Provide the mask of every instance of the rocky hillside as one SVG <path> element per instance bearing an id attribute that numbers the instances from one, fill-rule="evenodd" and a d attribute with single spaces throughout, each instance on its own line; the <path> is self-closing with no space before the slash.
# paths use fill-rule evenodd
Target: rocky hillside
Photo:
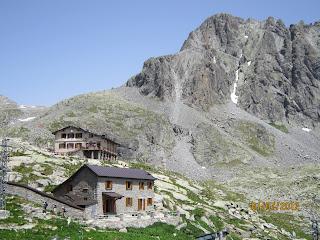
<path id="1" fill-rule="evenodd" d="M 8 204 L 6 208 L 12 212 L 8 219 L 0 220 L 0 232 L 2 239 L 25 239 L 29 238 L 36 239 L 49 239 L 60 238 L 79 239 L 79 233 L 86 239 L 155 239 L 155 235 L 162 239 L 192 239 L 204 233 L 215 232 L 229 228 L 230 234 L 227 239 L 311 239 L 308 219 L 302 217 L 298 214 L 293 215 L 286 213 L 258 212 L 252 211 L 248 206 L 248 200 L 244 195 L 233 192 L 229 188 L 211 180 L 205 181 L 200 183 L 189 179 L 177 173 L 161 168 L 141 163 L 112 162 L 112 166 L 141 168 L 145 169 L 158 179 L 155 181 L 156 203 L 163 211 L 178 211 L 181 215 L 181 223 L 175 227 L 169 225 L 165 222 L 159 223 L 141 230 L 130 228 L 126 229 L 127 233 L 123 233 L 123 229 L 119 230 L 104 229 L 105 223 L 91 220 L 79 222 L 71 221 L 53 214 L 43 214 L 41 206 L 12 195 L 7 198 Z M 49 152 L 31 145 L 18 139 L 10 139 L 13 150 L 10 155 L 9 168 L 9 180 L 25 184 L 49 193 L 55 186 L 68 178 L 84 163 L 110 165 L 110 163 L 71 157 L 58 157 Z"/>
<path id="2" fill-rule="evenodd" d="M 9 124 L 13 124 L 17 122 L 27 122 L 32 120 L 45 112 L 47 108 L 46 107 L 32 106 L 22 105 L 18 105 L 17 103 L 10 99 L 4 96 L 0 95 L 0 113 L 1 111 L 0 120 L 0 128 Z"/>
<path id="3" fill-rule="evenodd" d="M 22 113 L 18 106 L 15 102 L 4 96 L 0 95 L 0 109 L 1 113 L 0 118 L 0 127 L 3 127 L 10 123 L 13 120 L 20 116 L 21 116 Z"/>
<path id="4" fill-rule="evenodd" d="M 307 123 L 311 125 L 319 124 L 320 118 L 320 22 L 308 25 L 301 22 L 287 28 L 281 20 L 277 20 L 271 17 L 264 21 L 258 21 L 251 19 L 246 20 L 226 14 L 219 14 L 209 18 L 203 22 L 199 28 L 191 32 L 181 49 L 177 54 L 150 59 L 144 63 L 143 71 L 128 81 L 126 86 L 134 86 L 139 88 L 141 93 L 148 96 L 155 96 L 161 99 L 169 99 L 175 101 L 182 101 L 187 104 L 207 109 L 216 104 L 229 102 L 231 96 L 233 102 L 243 109 L 263 119 L 271 121 Z"/>
<path id="5" fill-rule="evenodd" d="M 180 51 L 173 55 L 149 59 L 145 62 L 142 72 L 133 77 L 122 87 L 108 91 L 80 95 L 58 103 L 28 121 L 12 121 L 8 128 L 0 128 L 0 136 L 5 131 L 9 136 L 18 138 L 43 148 L 51 148 L 54 137 L 51 132 L 69 125 L 78 126 L 93 132 L 106 134 L 121 144 L 119 149 L 120 161 L 146 163 L 176 172 L 190 179 L 200 181 L 215 180 L 233 191 L 246 196 L 248 205 L 248 200 L 295 200 L 301 203 L 301 214 L 311 216 L 320 212 L 319 166 L 320 160 L 319 96 L 319 23 L 308 25 L 302 23 L 286 28 L 281 21 L 270 18 L 265 21 L 245 20 L 225 14 L 220 14 L 209 18 L 198 28 L 192 32 Z"/>

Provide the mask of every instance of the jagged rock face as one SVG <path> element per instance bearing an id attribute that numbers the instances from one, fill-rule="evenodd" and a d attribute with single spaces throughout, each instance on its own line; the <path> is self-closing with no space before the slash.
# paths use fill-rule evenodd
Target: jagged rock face
<path id="1" fill-rule="evenodd" d="M 219 14 L 207 19 L 201 26 L 191 33 L 178 54 L 149 59 L 145 62 L 142 72 L 132 78 L 127 82 L 127 86 L 139 87 L 142 94 L 168 100 L 179 101 L 206 109 L 210 108 L 214 104 L 218 104 L 228 102 L 233 89 L 235 94 L 238 98 L 237 105 L 263 119 L 274 121 L 319 122 L 320 118 L 320 91 L 319 87 L 320 75 L 320 22 L 305 26 L 302 22 L 288 28 L 280 21 L 269 17 L 266 21 L 246 20 L 226 14 Z"/>

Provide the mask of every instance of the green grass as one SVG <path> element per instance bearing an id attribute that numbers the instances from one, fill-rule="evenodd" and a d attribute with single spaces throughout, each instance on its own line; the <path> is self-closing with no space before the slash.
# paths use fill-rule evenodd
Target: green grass
<path id="1" fill-rule="evenodd" d="M 71 117 L 76 117 L 76 114 L 74 112 L 70 111 L 66 113 L 66 116 Z"/>
<path id="2" fill-rule="evenodd" d="M 261 126 L 261 125 L 249 122 L 241 121 L 238 126 L 238 130 L 240 131 L 242 136 L 247 143 L 250 148 L 261 155 L 266 157 L 272 155 L 274 151 L 275 147 L 275 137 L 264 128 L 266 127 Z"/>
<path id="3" fill-rule="evenodd" d="M 19 172 L 22 176 L 22 178 L 19 182 L 19 183 L 28 184 L 29 182 L 33 182 L 39 179 L 40 179 L 40 177 L 34 174 L 33 171 L 32 167 L 27 165 L 23 163 L 22 163 L 18 166 L 14 166 L 12 170 L 16 172 Z"/>
<path id="4" fill-rule="evenodd" d="M 238 234 L 234 233 L 230 233 L 227 237 L 227 240 L 241 240 L 242 239 Z"/>
<path id="5" fill-rule="evenodd" d="M 89 107 L 88 110 L 89 112 L 94 113 L 98 113 L 99 109 L 98 106 L 94 105 L 93 105 Z"/>
<path id="6" fill-rule="evenodd" d="M 203 209 L 199 208 L 195 208 L 191 213 L 193 214 L 195 219 L 198 220 L 203 216 L 205 215 L 205 211 Z"/>
<path id="7" fill-rule="evenodd" d="M 80 240 L 78 239 L 111 240 L 137 240 L 135 239 L 148 240 L 160 239 L 167 240 L 173 239 L 184 240 L 193 239 L 191 236 L 182 231 L 176 230 L 174 226 L 162 223 L 156 223 L 145 228 L 128 228 L 128 233 L 121 233 L 116 230 L 106 229 L 93 229 L 74 221 L 72 221 L 68 226 L 67 219 L 55 216 L 51 220 L 46 220 L 34 218 L 32 223 L 36 224 L 35 228 L 24 230 L 0 230 L 0 240 L 7 240 L 17 239 L 26 240 L 24 239 L 33 240 L 43 240 L 56 238 L 61 239 Z M 25 219 L 26 215 L 23 211 L 21 205 L 28 203 L 28 202 L 18 197 L 7 197 L 7 208 L 10 212 L 10 217 L 4 220 L 0 220 L 0 225 L 10 224 L 19 225 L 23 225 L 29 223 Z"/>
<path id="8" fill-rule="evenodd" d="M 285 213 L 265 213 L 262 217 L 264 220 L 280 228 L 281 229 L 282 228 L 289 232 L 291 232 L 291 234 L 294 230 L 298 238 L 312 239 L 311 235 L 306 234 L 304 230 L 301 228 L 302 220 L 300 217 L 295 217 L 292 215 Z"/>
<path id="9" fill-rule="evenodd" d="M 231 141 L 223 135 L 214 127 L 208 124 L 199 124 L 196 130 L 193 135 L 193 141 L 194 149 L 193 153 L 195 158 L 197 162 L 206 167 L 206 165 L 216 167 L 218 163 L 218 167 L 237 166 L 232 164 L 239 164 L 239 159 L 244 160 L 249 160 L 250 158 L 249 152 L 235 142 Z"/>
<path id="10" fill-rule="evenodd" d="M 154 225 L 144 228 L 139 229 L 135 228 L 128 228 L 128 233 L 121 233 L 115 230 L 102 230 L 86 229 L 86 227 L 75 222 L 71 222 L 68 226 L 66 219 L 56 218 L 48 221 L 39 220 L 37 226 L 29 230 L 13 231 L 15 230 L 0 230 L 1 239 L 4 240 L 20 239 L 37 240 L 42 240 L 51 239 L 55 237 L 60 239 L 81 240 L 79 239 L 87 240 L 91 239 L 98 240 L 149 240 L 160 239 L 166 240 L 175 239 L 182 240 L 193 239 L 183 232 L 175 230 L 174 226 L 172 226 L 162 223 L 155 223 Z M 53 230 L 48 226 L 57 228 Z"/>
<path id="11" fill-rule="evenodd" d="M 242 194 L 231 191 L 226 187 L 221 184 L 219 184 L 212 180 L 208 180 L 203 182 L 203 186 L 204 188 L 201 193 L 203 195 L 209 199 L 216 199 L 216 190 L 221 190 L 226 195 L 221 197 L 221 200 L 223 200 L 235 202 L 244 202 L 246 201 L 246 197 Z"/>
<path id="12" fill-rule="evenodd" d="M 224 226 L 224 224 L 222 220 L 217 216 L 210 216 L 209 218 L 212 223 L 213 223 L 215 227 L 215 231 L 219 231 L 223 230 Z"/>
<path id="13" fill-rule="evenodd" d="M 45 185 L 44 192 L 51 193 L 52 191 L 57 185 L 52 185 L 50 184 L 46 186 Z"/>
<path id="14" fill-rule="evenodd" d="M 282 124 L 278 124 L 273 122 L 270 122 L 269 125 L 270 125 L 285 133 L 288 133 L 289 132 L 286 126 Z"/>
<path id="15" fill-rule="evenodd" d="M 189 236 L 189 239 L 194 239 L 199 236 L 200 236 L 205 233 L 200 229 L 196 227 L 188 220 L 186 222 L 187 224 L 188 225 L 180 230 L 185 234 Z"/>
<path id="16" fill-rule="evenodd" d="M 10 211 L 10 216 L 6 219 L 1 219 L 0 221 L 0 225 L 3 224 L 11 224 L 22 225 L 27 223 L 28 222 L 24 219 L 25 215 L 25 214 L 21 206 L 21 204 L 27 203 L 23 199 L 9 196 L 9 197 L 6 198 L 7 203 L 6 206 L 6 210 Z M 0 235 L 1 237 L 1 233 Z"/>
<path id="17" fill-rule="evenodd" d="M 75 164 L 66 163 L 68 162 L 66 161 L 67 162 L 63 164 L 63 168 L 65 169 L 65 176 L 68 177 L 69 177 L 75 173 L 80 167 L 86 163 L 87 162 L 79 162 Z"/>
<path id="18" fill-rule="evenodd" d="M 246 225 L 246 222 L 244 220 L 235 218 L 230 218 L 226 219 L 226 222 L 233 225 L 238 228 L 243 230 L 247 230 L 248 229 L 244 226 L 242 225 Z"/>
<path id="19" fill-rule="evenodd" d="M 53 167 L 51 165 L 47 164 L 41 164 L 40 163 L 41 167 L 45 168 L 41 171 L 40 170 L 41 174 L 42 174 L 46 176 L 52 175 L 53 173 Z"/>
<path id="20" fill-rule="evenodd" d="M 197 203 L 205 203 L 205 201 L 200 198 L 197 194 L 189 190 L 187 190 L 187 197 L 193 201 Z"/>
<path id="21" fill-rule="evenodd" d="M 10 153 L 10 157 L 25 156 L 29 156 L 29 154 L 27 154 L 23 151 L 18 150 L 16 151 L 11 151 Z"/>

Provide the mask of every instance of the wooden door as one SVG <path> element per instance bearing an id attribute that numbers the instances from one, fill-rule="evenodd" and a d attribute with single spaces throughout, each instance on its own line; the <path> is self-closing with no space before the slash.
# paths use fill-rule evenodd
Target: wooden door
<path id="1" fill-rule="evenodd" d="M 143 199 L 143 210 L 145 210 L 145 206 L 146 204 L 145 199 Z"/>
<path id="2" fill-rule="evenodd" d="M 108 214 L 115 214 L 116 212 L 116 200 L 114 198 L 110 198 L 106 197 L 103 196 L 103 212 L 105 215 Z"/>

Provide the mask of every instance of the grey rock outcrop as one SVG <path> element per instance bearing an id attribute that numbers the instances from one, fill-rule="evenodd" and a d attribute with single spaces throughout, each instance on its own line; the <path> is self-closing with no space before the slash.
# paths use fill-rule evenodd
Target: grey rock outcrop
<path id="1" fill-rule="evenodd" d="M 270 121 L 288 121 L 313 125 L 320 121 L 320 22 L 307 25 L 302 22 L 287 28 L 281 20 L 277 20 L 271 17 L 264 21 L 258 21 L 250 19 L 246 20 L 226 14 L 217 14 L 207 19 L 195 30 L 191 33 L 177 54 L 155 58 L 151 58 L 145 62 L 141 73 L 131 78 L 126 85 L 130 87 L 138 87 L 142 94 L 172 101 L 181 101 L 187 104 L 207 109 L 214 105 L 230 101 L 230 95 L 238 74 L 238 85 L 234 92 L 238 97 L 237 105 L 247 111 L 263 119 Z"/>
<path id="2" fill-rule="evenodd" d="M 4 127 L 5 126 L 13 120 L 20 116 L 22 113 L 18 106 L 15 102 L 4 96 L 0 95 L 0 127 Z"/>

